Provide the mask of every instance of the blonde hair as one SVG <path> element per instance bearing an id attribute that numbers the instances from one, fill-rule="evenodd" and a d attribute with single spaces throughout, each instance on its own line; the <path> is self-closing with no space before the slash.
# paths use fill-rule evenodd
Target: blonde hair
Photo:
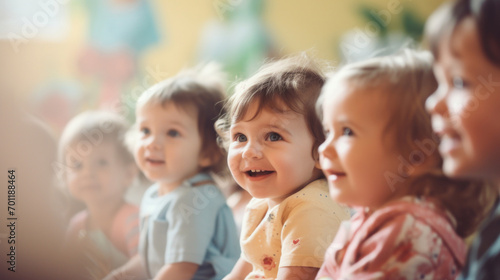
<path id="1" fill-rule="evenodd" d="M 457 222 L 456 231 L 460 236 L 465 237 L 474 231 L 484 216 L 491 192 L 491 188 L 482 182 L 450 179 L 442 173 L 442 159 L 437 150 L 439 140 L 432 130 L 430 116 L 425 109 L 425 100 L 437 89 L 437 83 L 432 70 L 432 55 L 428 52 L 405 49 L 400 54 L 376 58 L 348 65 L 342 68 L 327 82 L 317 103 L 317 109 L 320 116 L 322 100 L 326 94 L 332 94 L 339 83 L 345 83 L 352 88 L 363 88 L 367 94 L 374 92 L 385 94 L 389 111 L 388 123 L 384 134 L 393 137 L 388 143 L 399 152 L 403 158 L 410 158 L 418 154 L 421 160 L 427 161 L 432 164 L 430 169 L 422 174 L 414 175 L 408 178 L 410 183 L 408 189 L 404 190 L 406 195 L 423 196 L 435 199 L 454 216 Z M 423 143 L 427 143 L 426 155 L 421 152 Z"/>
<path id="2" fill-rule="evenodd" d="M 256 117 L 264 108 L 271 108 L 278 111 L 289 109 L 297 113 L 304 115 L 309 131 L 314 138 L 314 142 L 311 153 L 314 159 L 318 158 L 317 148 L 325 140 L 321 123 L 316 114 L 314 105 L 324 83 L 325 77 L 320 65 L 306 54 L 302 53 L 301 55 L 294 56 L 268 63 L 261 67 L 255 75 L 246 80 L 241 82 L 236 86 L 234 94 L 230 97 L 225 106 L 227 113 L 217 121 L 216 126 L 220 137 L 219 140 L 224 147 L 227 147 L 229 129 L 232 123 L 240 121 L 244 116 L 250 106 L 253 102 L 258 102 L 258 108 L 254 117 Z"/>
<path id="3" fill-rule="evenodd" d="M 202 142 L 201 152 L 208 156 L 213 160 L 213 164 L 203 169 L 203 171 L 209 171 L 221 175 L 227 170 L 224 152 L 217 143 L 217 134 L 213 125 L 221 113 L 223 115 L 223 102 L 226 96 L 225 87 L 225 75 L 220 69 L 219 65 L 212 63 L 199 65 L 191 69 L 185 70 L 170 78 L 156 84 L 144 92 L 139 98 L 137 102 L 137 109 L 147 104 L 157 104 L 163 106 L 167 103 L 171 102 L 181 109 L 188 111 L 196 108 L 198 117 L 197 120 L 199 133 L 203 141 Z M 133 146 L 134 132 L 127 136 L 129 146 Z"/>
<path id="4" fill-rule="evenodd" d="M 78 153 L 84 153 L 89 152 L 88 148 L 102 144 L 104 142 L 111 142 L 116 149 L 117 154 L 125 165 L 130 164 L 134 164 L 134 160 L 124 141 L 125 135 L 129 128 L 129 124 L 121 115 L 106 111 L 86 111 L 72 118 L 65 127 L 60 138 L 58 146 L 58 161 L 64 165 L 67 163 L 66 159 L 68 147 L 73 145 L 86 144 L 85 148 L 76 147 L 75 151 Z"/>

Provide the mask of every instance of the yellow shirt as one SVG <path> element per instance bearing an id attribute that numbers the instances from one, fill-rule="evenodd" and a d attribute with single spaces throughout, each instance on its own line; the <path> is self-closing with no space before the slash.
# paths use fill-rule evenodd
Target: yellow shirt
<path id="1" fill-rule="evenodd" d="M 278 267 L 293 266 L 320 267 L 324 259 L 325 252 L 338 231 L 341 221 L 349 220 L 350 216 L 348 209 L 334 202 L 329 196 L 327 183 L 323 178 L 311 183 L 299 191 L 291 195 L 282 202 L 271 209 L 268 209 L 267 199 L 252 199 L 248 205 L 244 217 L 240 242 L 244 259 L 253 265 L 253 271 L 244 279 L 273 279 L 277 277 Z"/>

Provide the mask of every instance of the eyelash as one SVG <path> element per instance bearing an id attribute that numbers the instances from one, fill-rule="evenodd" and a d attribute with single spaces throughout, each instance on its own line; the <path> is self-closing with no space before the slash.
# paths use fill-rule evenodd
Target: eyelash
<path id="1" fill-rule="evenodd" d="M 272 141 L 273 142 L 283 140 L 282 136 L 279 134 L 275 132 L 270 132 L 267 134 L 265 139 L 268 140 Z M 275 135 L 276 135 L 280 138 L 276 140 L 272 140 L 271 137 Z"/>
<path id="2" fill-rule="evenodd" d="M 342 130 L 342 135 L 345 136 L 354 136 L 354 132 L 348 127 L 343 127 Z"/>
<path id="3" fill-rule="evenodd" d="M 245 135 L 240 133 L 235 133 L 233 137 L 233 141 L 241 142 L 245 142 L 247 140 Z M 246 138 L 245 139 L 244 141 L 240 141 L 240 137 L 242 136 Z"/>
<path id="4" fill-rule="evenodd" d="M 453 77 L 452 78 L 452 84 L 454 88 L 460 89 L 464 89 L 469 87 L 469 83 L 461 77 L 455 76 Z"/>
<path id="5" fill-rule="evenodd" d="M 267 134 L 266 133 L 265 140 L 268 140 L 272 142 L 283 140 L 283 137 L 279 134 L 275 132 L 271 132 Z M 245 142 L 247 141 L 247 137 L 243 134 L 239 133 L 235 133 L 233 137 L 233 141 L 241 142 Z M 273 140 L 270 138 L 274 136 L 276 136 L 279 138 L 274 140 Z M 239 137 L 244 137 L 244 140 L 240 140 L 242 139 Z"/>
<path id="6" fill-rule="evenodd" d="M 141 128 L 140 131 L 143 135 L 148 135 L 150 132 L 149 128 Z"/>
<path id="7" fill-rule="evenodd" d="M 175 130 L 176 129 L 172 129 L 167 131 L 167 135 L 171 137 L 179 137 L 180 135 L 179 131 Z"/>

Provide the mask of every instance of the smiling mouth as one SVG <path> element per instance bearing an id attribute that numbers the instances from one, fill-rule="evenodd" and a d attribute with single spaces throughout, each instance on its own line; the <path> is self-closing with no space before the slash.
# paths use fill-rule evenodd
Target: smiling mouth
<path id="1" fill-rule="evenodd" d="M 147 159 L 146 161 L 150 163 L 155 165 L 160 164 L 162 164 L 166 161 L 161 160 Z"/>
<path id="2" fill-rule="evenodd" d="M 326 177 L 334 179 L 339 179 L 337 178 L 342 177 L 346 176 L 346 173 L 342 172 L 330 171 L 326 172 L 325 173 Z"/>
<path id="3" fill-rule="evenodd" d="M 244 172 L 247 174 L 251 177 L 256 177 L 268 175 L 274 172 L 274 171 L 257 170 L 251 170 Z"/>

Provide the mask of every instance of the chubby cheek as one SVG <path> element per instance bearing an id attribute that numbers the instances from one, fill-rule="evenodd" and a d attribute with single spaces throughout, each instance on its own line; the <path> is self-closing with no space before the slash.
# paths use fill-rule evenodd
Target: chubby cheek
<path id="1" fill-rule="evenodd" d="M 239 179 L 240 174 L 239 173 L 239 168 L 241 159 L 241 155 L 235 150 L 230 148 L 228 151 L 228 166 L 231 173 L 233 177 L 237 182 Z"/>
<path id="2" fill-rule="evenodd" d="M 138 144 L 136 144 L 133 150 L 133 156 L 136 163 L 139 167 L 142 167 L 144 158 L 143 156 L 144 152 L 142 146 Z"/>

